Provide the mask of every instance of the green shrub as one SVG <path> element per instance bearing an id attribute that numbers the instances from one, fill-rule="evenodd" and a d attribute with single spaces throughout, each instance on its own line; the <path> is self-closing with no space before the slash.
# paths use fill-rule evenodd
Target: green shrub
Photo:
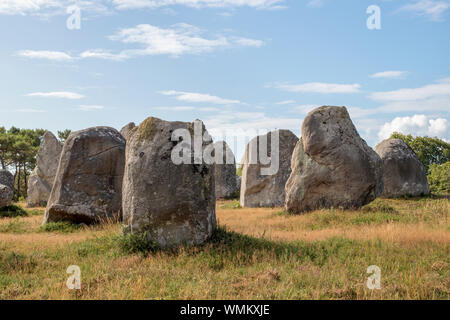
<path id="1" fill-rule="evenodd" d="M 10 205 L 8 206 L 7 206 L 0 208 L 0 217 L 13 217 L 24 216 L 28 216 L 28 215 L 27 211 L 20 207 L 15 205 Z"/>
<path id="2" fill-rule="evenodd" d="M 429 183 L 431 192 L 436 193 L 450 193 L 450 162 L 446 162 L 446 163 L 441 165 L 433 164 L 430 167 L 428 178 Z"/>
<path id="3" fill-rule="evenodd" d="M 41 232 L 48 232 L 67 233 L 71 233 L 76 231 L 79 230 L 85 226 L 81 224 L 77 224 L 69 222 L 50 222 L 40 227 L 39 230 Z"/>
<path id="4" fill-rule="evenodd" d="M 148 253 L 157 251 L 159 248 L 158 244 L 154 242 L 148 240 L 145 232 L 143 233 L 138 233 L 136 234 L 128 233 L 122 236 L 118 237 L 118 243 L 120 248 L 124 253 L 129 254 L 138 254 L 147 255 Z"/>
<path id="5" fill-rule="evenodd" d="M 379 199 L 375 199 L 374 201 L 370 203 L 363 207 L 362 206 L 362 211 L 368 213 L 374 213 L 378 212 L 385 213 L 397 213 L 397 211 L 391 206 L 383 202 L 383 200 Z"/>

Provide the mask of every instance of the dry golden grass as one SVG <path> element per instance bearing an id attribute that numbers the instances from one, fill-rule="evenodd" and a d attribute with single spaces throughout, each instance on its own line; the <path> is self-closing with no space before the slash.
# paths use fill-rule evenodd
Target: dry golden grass
<path id="1" fill-rule="evenodd" d="M 217 202 L 217 217 L 221 227 L 209 243 L 198 247 L 183 247 L 169 251 L 151 251 L 147 255 L 121 250 L 121 228 L 119 224 L 109 224 L 93 227 L 71 228 L 56 225 L 51 231 L 41 229 L 44 208 L 37 209 L 30 217 L 0 218 L 0 299 L 448 299 L 450 295 L 450 248 L 449 199 L 420 199 L 416 200 L 377 200 L 372 211 L 354 211 L 324 210 L 298 216 L 287 215 L 281 208 L 267 209 L 228 209 L 230 202 Z M 366 270 L 369 265 L 378 265 L 382 271 L 382 289 L 373 291 L 366 288 Z M 82 271 L 82 290 L 69 290 L 66 286 L 68 265 L 79 265 Z"/>

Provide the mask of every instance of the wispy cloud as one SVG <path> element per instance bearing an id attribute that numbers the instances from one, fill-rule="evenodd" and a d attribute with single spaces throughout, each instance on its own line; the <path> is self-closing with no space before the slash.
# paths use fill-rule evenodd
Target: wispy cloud
<path id="1" fill-rule="evenodd" d="M 382 71 L 384 72 L 379 72 L 371 75 L 370 77 L 373 78 L 380 78 L 397 79 L 404 78 L 407 74 L 409 72 L 403 71 Z"/>
<path id="2" fill-rule="evenodd" d="M 281 101 L 274 104 L 278 105 L 284 105 L 293 104 L 296 102 L 293 100 L 284 100 L 286 101 Z"/>
<path id="3" fill-rule="evenodd" d="M 450 78 L 440 79 L 437 83 L 427 85 L 417 88 L 406 88 L 392 91 L 380 92 L 376 92 L 370 95 L 370 98 L 377 101 L 414 101 L 426 99 L 431 98 L 435 98 L 439 96 L 450 96 Z"/>
<path id="4" fill-rule="evenodd" d="M 56 92 L 36 92 L 27 94 L 27 96 L 47 97 L 54 98 L 77 99 L 81 99 L 85 96 L 77 93 L 62 91 L 58 91 Z"/>
<path id="5" fill-rule="evenodd" d="M 140 46 L 140 48 L 123 50 L 117 53 L 113 53 L 107 50 L 102 49 L 88 50 L 80 54 L 80 58 L 98 58 L 112 60 L 123 60 L 138 56 L 151 55 L 169 55 L 173 57 L 178 57 L 185 54 L 199 54 L 213 51 L 220 48 L 243 47 L 260 47 L 264 45 L 264 41 L 260 40 L 240 37 L 233 37 L 222 35 L 211 36 L 207 37 L 204 31 L 192 25 L 184 23 L 179 23 L 167 28 L 163 28 L 147 24 L 138 25 L 132 28 L 122 29 L 117 33 L 109 37 L 110 40 L 117 41 L 127 44 L 134 44 Z"/>
<path id="6" fill-rule="evenodd" d="M 282 4 L 285 0 L 112 0 L 112 3 L 119 9 L 128 9 L 151 8 L 153 9 L 163 7 L 177 5 L 182 5 L 199 9 L 200 8 L 220 8 L 243 7 L 249 7 L 259 9 L 276 9 L 285 8 Z"/>
<path id="7" fill-rule="evenodd" d="M 105 107 L 101 105 L 80 105 L 78 108 L 79 110 L 88 112 L 91 111 L 97 111 L 105 109 Z"/>
<path id="8" fill-rule="evenodd" d="M 285 91 L 293 92 L 308 93 L 335 94 L 338 93 L 358 93 L 361 86 L 358 84 L 339 84 L 316 82 L 310 82 L 312 83 L 296 84 L 279 84 L 275 85 L 275 87 Z"/>
<path id="9" fill-rule="evenodd" d="M 70 55 L 64 52 L 59 51 L 37 50 L 23 50 L 18 52 L 17 51 L 17 55 L 28 58 L 35 59 L 43 59 L 57 61 L 72 61 L 74 58 Z"/>
<path id="10" fill-rule="evenodd" d="M 450 1 L 446 0 L 422 0 L 402 6 L 399 11 L 411 12 L 413 14 L 419 16 L 423 16 L 433 21 L 440 21 L 444 20 L 444 14 L 450 7 Z"/>
<path id="11" fill-rule="evenodd" d="M 234 100 L 221 98 L 213 95 L 208 94 L 188 92 L 170 90 L 168 91 L 162 91 L 158 93 L 168 96 L 176 96 L 176 99 L 180 101 L 195 103 L 208 103 L 225 105 L 234 104 L 238 104 L 242 103 L 238 100 Z"/>

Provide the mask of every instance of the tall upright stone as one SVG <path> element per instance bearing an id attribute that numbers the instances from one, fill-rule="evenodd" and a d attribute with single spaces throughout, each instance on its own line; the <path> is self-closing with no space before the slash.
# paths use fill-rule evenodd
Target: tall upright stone
<path id="1" fill-rule="evenodd" d="M 136 127 L 135 123 L 133 122 L 131 122 L 126 125 L 120 130 L 121 135 L 127 140 L 128 135 L 130 131 Z"/>
<path id="2" fill-rule="evenodd" d="M 215 188 L 216 198 L 229 198 L 237 193 L 237 179 L 235 158 L 233 152 L 225 141 L 219 141 L 214 143 L 215 155 L 216 162 L 215 163 Z"/>
<path id="3" fill-rule="evenodd" d="M 292 173 L 286 185 L 286 211 L 293 213 L 301 213 L 322 208 L 358 208 L 374 200 L 382 191 L 382 162 L 380 158 L 366 143 L 359 135 L 345 107 L 323 106 L 310 112 L 304 120 L 302 127 L 302 137 L 297 144 L 292 157 Z"/>
<path id="4" fill-rule="evenodd" d="M 383 162 L 383 185 L 384 187 L 382 197 L 388 197 L 417 196 L 428 195 L 430 191 L 426 173 L 423 165 L 413 150 L 401 139 L 387 139 L 378 144 L 375 150 L 381 158 Z"/>
<path id="5" fill-rule="evenodd" d="M 185 244 L 200 244 L 207 240 L 211 235 L 216 226 L 215 205 L 214 166 L 214 159 L 207 163 L 201 154 L 207 149 L 212 147 L 212 140 L 201 121 L 197 120 L 192 123 L 182 122 L 171 122 L 151 117 L 144 121 L 134 130 L 129 134 L 126 150 L 126 161 L 123 191 L 124 232 L 139 233 L 146 233 L 148 240 L 154 241 L 164 248 Z"/>
<path id="6" fill-rule="evenodd" d="M 12 173 L 7 170 L 0 170 L 0 208 L 3 207 L 8 206 L 11 202 L 13 198 L 14 190 L 14 177 Z"/>
<path id="7" fill-rule="evenodd" d="M 121 219 L 122 184 L 125 159 L 125 140 L 117 130 L 109 127 L 95 127 L 71 133 L 65 142 L 61 155 L 57 172 L 45 213 L 44 222 L 69 221 L 88 224 L 101 222 L 110 219 Z"/>
<path id="8" fill-rule="evenodd" d="M 50 131 L 46 131 L 42 138 L 40 148 L 37 154 L 36 161 L 36 166 L 29 178 L 28 182 L 27 199 L 26 199 L 28 207 L 46 206 L 51 191 L 58 167 L 59 160 L 62 148 L 61 144 L 55 136 Z"/>
<path id="9" fill-rule="evenodd" d="M 285 184 L 291 172 L 291 160 L 292 154 L 298 139 L 290 130 L 276 130 L 265 135 L 257 136 L 248 143 L 242 162 L 242 172 L 240 196 L 240 202 L 243 207 L 272 207 L 283 206 L 285 201 Z"/>

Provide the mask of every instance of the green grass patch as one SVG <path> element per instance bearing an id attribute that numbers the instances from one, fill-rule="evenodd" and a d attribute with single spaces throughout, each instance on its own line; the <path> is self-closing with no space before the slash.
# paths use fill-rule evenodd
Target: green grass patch
<path id="1" fill-rule="evenodd" d="M 223 209 L 240 209 L 242 208 L 240 204 L 239 200 L 234 200 L 231 202 L 223 204 L 220 208 Z"/>
<path id="2" fill-rule="evenodd" d="M 116 237 L 116 240 L 121 251 L 126 254 L 140 254 L 144 256 L 148 255 L 149 253 L 157 251 L 159 247 L 156 243 L 148 240 L 145 232 L 136 234 L 128 233 L 124 235 Z"/>
<path id="3" fill-rule="evenodd" d="M 374 201 L 364 206 L 361 210 L 366 213 L 389 213 L 387 214 L 393 213 L 397 213 L 397 210 L 393 207 L 386 203 L 381 199 L 375 199 Z"/>
<path id="4" fill-rule="evenodd" d="M 86 225 L 72 223 L 70 222 L 51 222 L 44 225 L 39 228 L 39 232 L 45 232 L 66 233 L 70 233 L 78 231 L 86 227 L 84 226 Z"/>
<path id="5" fill-rule="evenodd" d="M 16 217 L 15 219 L 5 224 L 0 225 L 0 233 L 14 233 L 16 234 L 25 233 L 27 230 L 26 226 L 29 225 L 23 221 L 20 220 L 20 217 Z"/>

